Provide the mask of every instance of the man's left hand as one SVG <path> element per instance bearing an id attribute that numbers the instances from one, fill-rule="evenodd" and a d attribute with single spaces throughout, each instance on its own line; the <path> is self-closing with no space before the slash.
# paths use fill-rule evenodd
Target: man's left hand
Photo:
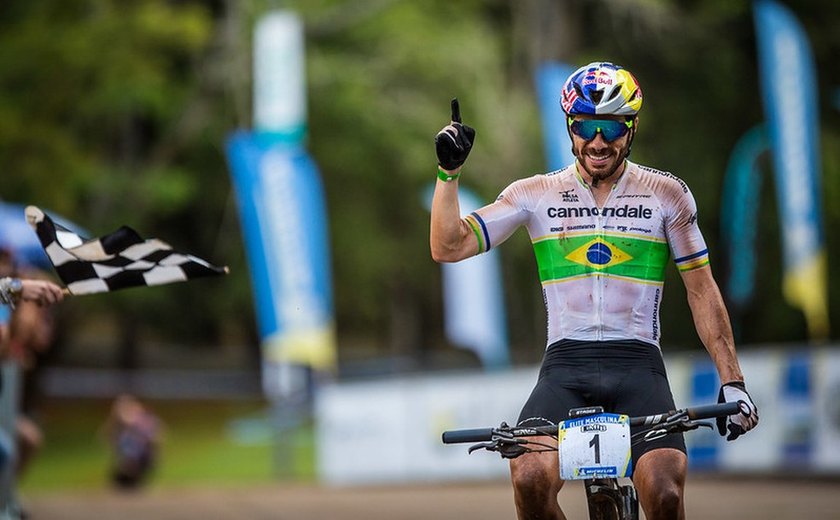
<path id="1" fill-rule="evenodd" d="M 727 436 L 728 441 L 734 440 L 748 431 L 754 428 L 758 423 L 759 419 L 757 407 L 753 402 L 746 390 L 745 385 L 742 381 L 733 381 L 722 385 L 719 392 L 718 403 L 737 402 L 741 403 L 741 413 L 726 417 L 721 417 L 717 418 L 717 427 L 721 436 Z"/>

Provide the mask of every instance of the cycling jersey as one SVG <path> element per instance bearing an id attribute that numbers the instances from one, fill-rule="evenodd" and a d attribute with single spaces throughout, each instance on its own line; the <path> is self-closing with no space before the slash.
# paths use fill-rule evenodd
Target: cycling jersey
<path id="1" fill-rule="evenodd" d="M 599 341 L 633 339 L 659 345 L 664 270 L 671 253 L 681 272 L 708 265 L 708 252 L 697 222 L 696 204 L 686 184 L 674 175 L 627 161 L 623 173 L 613 186 L 605 203 L 599 208 L 589 187 L 573 164 L 559 171 L 516 181 L 506 188 L 495 202 L 468 215 L 466 219 L 478 238 L 479 252 L 484 252 L 507 239 L 520 226 L 525 226 L 533 243 L 548 316 L 548 346 L 562 339 Z"/>

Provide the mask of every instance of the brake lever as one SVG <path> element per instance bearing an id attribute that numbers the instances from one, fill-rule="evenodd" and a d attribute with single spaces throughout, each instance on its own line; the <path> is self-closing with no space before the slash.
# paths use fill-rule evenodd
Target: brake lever
<path id="1" fill-rule="evenodd" d="M 510 459 L 515 458 L 527 452 L 528 448 L 524 446 L 527 441 L 513 437 L 511 434 L 503 431 L 497 431 L 492 436 L 491 441 L 472 445 L 468 450 L 469 454 L 481 449 L 500 453 L 501 457 Z"/>
<path id="2" fill-rule="evenodd" d="M 683 427 L 687 430 L 693 430 L 697 429 L 701 427 L 706 427 L 710 429 L 714 429 L 714 426 L 710 422 L 704 421 L 694 420 L 690 420 L 683 423 Z"/>
<path id="3" fill-rule="evenodd" d="M 476 451 L 481 449 L 485 449 L 489 451 L 498 451 L 499 449 L 498 445 L 498 441 L 490 441 L 492 442 L 487 442 L 475 444 L 471 446 L 468 450 L 468 455 Z"/>

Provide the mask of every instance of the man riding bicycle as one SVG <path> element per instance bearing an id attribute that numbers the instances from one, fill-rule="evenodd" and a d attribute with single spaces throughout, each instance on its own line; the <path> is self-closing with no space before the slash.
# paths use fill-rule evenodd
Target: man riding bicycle
<path id="1" fill-rule="evenodd" d="M 601 404 L 608 411 L 639 417 L 675 409 L 659 346 L 664 270 L 671 253 L 684 282 L 697 333 L 715 363 L 721 383 L 719 402 L 744 401 L 750 413 L 717 420 L 719 432 L 731 441 L 758 424 L 757 410 L 745 388 L 736 353 L 729 319 L 718 287 L 712 276 L 706 246 L 698 225 L 696 204 L 687 185 L 674 175 L 630 162 L 627 158 L 638 126 L 643 94 L 634 76 L 624 68 L 605 62 L 582 66 L 567 79 L 560 97 L 576 161 L 562 170 L 518 180 L 506 187 L 496 201 L 462 218 L 458 202 L 458 179 L 474 141 L 476 131 L 461 122 L 457 100 L 452 101 L 452 121 L 437 134 L 438 177 L 432 205 L 430 243 L 433 260 L 452 263 L 485 252 L 506 240 L 520 226 L 526 227 L 533 245 L 547 311 L 548 341 L 536 385 L 520 414 L 519 425 L 542 425 L 566 420 L 571 408 Z M 687 461 L 682 434 L 642 444 L 632 450 L 633 480 L 647 519 L 684 518 L 683 498 Z M 556 453 L 528 453 L 510 461 L 518 518 L 565 519 L 556 498 L 562 486 Z"/>

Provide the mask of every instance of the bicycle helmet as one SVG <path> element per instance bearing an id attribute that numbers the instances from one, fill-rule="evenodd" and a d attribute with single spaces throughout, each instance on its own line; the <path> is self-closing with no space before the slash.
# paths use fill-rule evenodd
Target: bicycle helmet
<path id="1" fill-rule="evenodd" d="M 642 92 L 636 79 L 628 70 L 608 62 L 594 62 L 580 68 L 568 77 L 563 87 L 561 101 L 562 108 L 567 115 L 588 114 L 596 115 L 601 114 L 633 116 L 638 113 L 642 105 Z"/>

